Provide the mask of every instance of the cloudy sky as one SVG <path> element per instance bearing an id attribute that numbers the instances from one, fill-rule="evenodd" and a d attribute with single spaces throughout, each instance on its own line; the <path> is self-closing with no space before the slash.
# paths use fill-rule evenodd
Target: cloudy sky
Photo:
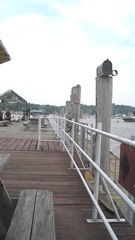
<path id="1" fill-rule="evenodd" d="M 95 104 L 95 85 L 96 69 L 102 62 L 108 58 L 113 62 L 113 69 L 117 69 L 119 73 L 113 80 L 113 103 L 135 106 L 135 32 L 134 28 L 135 24 L 135 0 L 129 0 L 57 0 L 0 0 L 0 38 L 2 41 L 11 57 L 11 61 L 0 65 L 0 94 L 11 89 L 31 103 L 47 104 L 54 105 L 64 105 L 66 100 L 70 100 L 71 88 L 77 84 L 81 84 L 81 103 L 89 105 Z"/>

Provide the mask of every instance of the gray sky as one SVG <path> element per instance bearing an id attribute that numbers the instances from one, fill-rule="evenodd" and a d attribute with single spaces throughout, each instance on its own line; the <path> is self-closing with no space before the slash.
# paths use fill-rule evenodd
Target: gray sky
<path id="1" fill-rule="evenodd" d="M 95 85 L 96 69 L 102 62 L 108 58 L 113 64 L 113 69 L 117 69 L 119 73 L 113 80 L 113 103 L 135 106 L 135 70 L 134 72 L 135 58 L 134 52 L 135 44 L 135 32 L 134 28 L 135 20 L 135 0 L 129 0 L 59 0 L 0 0 L 0 37 L 11 57 L 11 61 L 0 65 L 1 84 L 0 85 L 0 94 L 11 89 L 31 103 L 47 104 L 54 105 L 64 105 L 66 101 L 70 99 L 71 88 L 77 84 L 81 84 L 81 104 L 95 105 Z"/>

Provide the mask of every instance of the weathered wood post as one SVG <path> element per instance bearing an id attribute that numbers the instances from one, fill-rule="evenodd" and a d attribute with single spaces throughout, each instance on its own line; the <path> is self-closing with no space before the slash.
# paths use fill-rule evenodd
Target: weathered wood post
<path id="1" fill-rule="evenodd" d="M 66 101 L 65 113 L 65 117 L 69 116 L 67 115 L 70 114 L 72 110 L 71 109 L 71 101 Z"/>
<path id="2" fill-rule="evenodd" d="M 100 66 L 97 67 L 96 87 L 96 125 L 97 127 L 97 123 L 100 122 L 102 123 L 102 130 L 106 132 L 110 132 L 111 122 L 112 102 L 112 96 L 113 80 L 112 76 L 109 75 L 117 75 L 118 72 L 115 69 L 113 72 L 112 68 L 112 64 L 107 58 L 107 60 L 103 62 Z M 104 172 L 108 175 L 109 175 L 109 164 L 110 144 L 110 139 L 104 136 L 102 136 L 101 155 L 101 167 Z M 114 72 L 115 74 L 112 73 Z"/>
<path id="3" fill-rule="evenodd" d="M 77 86 L 72 87 L 71 94 L 71 100 L 73 104 L 73 117 L 75 122 L 79 123 L 80 115 L 80 105 L 81 93 L 81 89 L 80 85 L 75 85 Z M 76 143 L 78 139 L 78 129 L 79 129 L 77 125 L 75 125 L 75 132 L 74 139 Z"/>
<path id="4" fill-rule="evenodd" d="M 65 108 L 63 105 L 60 110 L 60 114 L 62 118 L 64 116 L 64 112 Z"/>
<path id="5" fill-rule="evenodd" d="M 65 114 L 65 118 L 71 120 L 72 120 L 73 115 L 72 112 L 72 106 L 71 101 L 66 101 Z M 72 125 L 70 122 L 66 121 L 65 125 L 65 129 L 67 133 L 69 133 L 70 136 Z"/>

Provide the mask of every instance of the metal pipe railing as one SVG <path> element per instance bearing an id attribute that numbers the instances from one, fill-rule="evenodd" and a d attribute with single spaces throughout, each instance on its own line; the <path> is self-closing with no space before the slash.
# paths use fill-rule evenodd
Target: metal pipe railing
<path id="1" fill-rule="evenodd" d="M 56 132 L 60 138 L 60 140 L 69 155 L 71 160 L 70 165 L 71 168 L 75 167 L 84 185 L 94 204 L 93 210 L 92 213 L 92 221 L 97 221 L 97 210 L 100 215 L 110 235 L 114 240 L 117 239 L 117 238 L 107 220 L 98 204 L 99 180 L 99 176 L 101 176 L 101 178 L 108 193 L 110 199 L 111 198 L 112 199 L 110 194 L 108 190 L 106 182 L 111 186 L 124 201 L 132 210 L 135 214 L 135 205 L 121 190 L 100 168 L 100 161 L 101 139 L 101 135 L 106 136 L 112 139 L 128 145 L 135 148 L 135 142 L 132 141 L 109 133 L 104 132 L 101 130 L 101 126 L 99 126 L 99 129 L 95 129 L 91 127 L 81 124 L 75 122 L 64 118 L 58 117 L 53 117 L 48 119 L 55 122 L 51 125 L 55 128 Z M 96 162 L 93 161 L 91 157 L 89 157 L 86 153 L 74 140 L 74 126 L 77 125 L 85 128 L 88 129 L 93 132 L 97 133 L 96 146 Z M 93 195 L 85 180 L 76 163 L 74 159 L 74 149 L 77 148 L 81 153 L 90 163 L 94 168 L 96 172 L 95 177 L 94 189 L 94 193 Z M 65 126 L 66 122 L 68 122 L 72 123 L 72 128 L 71 137 L 65 130 Z M 71 143 L 71 153 L 69 150 L 66 145 L 66 138 L 68 138 Z M 116 209 L 114 209 L 118 220 L 119 221 L 121 220 L 118 213 Z M 54 127 L 59 122 L 55 119 L 59 119 L 61 122 L 60 126 Z"/>
<path id="2" fill-rule="evenodd" d="M 77 143 L 65 132 L 66 136 L 67 134 L 69 138 L 74 144 L 84 155 L 87 159 L 93 166 L 96 170 L 98 170 L 101 175 L 108 183 L 118 194 L 124 201 L 127 205 L 128 204 L 131 209 L 135 212 L 135 204 L 133 204 L 131 200 L 129 200 L 127 196 L 123 193 L 113 181 L 100 169 L 97 165 L 85 152 L 86 151 L 83 151 Z M 124 143 L 128 145 L 133 147 L 134 146 L 135 148 L 135 143 L 133 143 L 133 141 L 113 135 L 114 134 L 109 134 L 98 129 L 96 129 L 86 126 L 80 124 L 81 126 L 84 127 L 88 128 L 97 133 L 108 136 L 109 137 Z M 65 121 L 69 121 L 75 124 L 79 125 L 79 124 L 79 123 L 74 122 L 70 120 L 68 120 L 64 118 L 62 119 Z"/>
<path id="3" fill-rule="evenodd" d="M 96 155 L 95 164 L 99 167 L 100 167 L 100 163 L 101 147 L 101 135 L 99 134 L 97 134 L 96 147 Z M 100 174 L 97 169 L 95 171 L 95 175 L 94 180 L 95 178 L 94 185 L 94 196 L 96 201 L 98 202 L 99 190 L 99 180 Z M 92 219 L 94 222 L 97 218 L 97 210 L 94 204 L 93 206 L 92 215 Z M 101 123 L 97 123 L 97 127 L 100 131 L 102 129 L 102 125 Z"/>
<path id="4" fill-rule="evenodd" d="M 115 234 L 107 220 L 99 205 L 97 201 L 93 195 L 92 191 L 91 191 L 86 182 L 81 172 L 76 163 L 72 157 L 71 153 L 69 151 L 64 142 L 62 143 L 65 145 L 65 149 L 66 149 L 72 161 L 74 166 L 78 173 L 86 189 L 94 204 L 96 208 L 104 223 L 110 235 L 113 240 L 118 240 Z"/>
<path id="5" fill-rule="evenodd" d="M 116 136 L 118 135 L 113 135 L 113 134 L 102 131 L 95 128 L 93 128 L 89 126 L 85 125 L 69 120 L 65 118 L 63 118 L 63 120 L 71 123 L 76 123 L 74 124 L 82 127 L 83 127 L 92 131 L 96 133 L 98 133 L 102 135 L 110 138 L 117 141 L 125 144 L 135 148 L 135 141 L 134 141 L 127 139 L 126 139 L 122 137 Z M 59 118 L 61 117 L 56 117 Z"/>

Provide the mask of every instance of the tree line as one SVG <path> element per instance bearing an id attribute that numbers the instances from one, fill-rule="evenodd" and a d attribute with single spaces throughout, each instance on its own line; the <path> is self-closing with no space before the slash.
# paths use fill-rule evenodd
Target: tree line
<path id="1" fill-rule="evenodd" d="M 122 115 L 126 115 L 128 116 L 134 113 L 135 113 L 135 107 L 126 105 L 120 105 L 113 103 L 112 106 L 112 116 Z M 92 105 L 89 105 L 91 106 L 81 104 L 80 108 L 82 115 L 84 114 L 91 115 L 95 115 L 96 113 L 96 106 Z"/>
<path id="2" fill-rule="evenodd" d="M 17 103 L 0 103 L 0 109 L 5 110 L 5 108 L 8 108 L 13 111 L 18 111 L 16 112 L 23 111 L 21 112 L 28 110 L 28 111 L 33 110 L 41 110 L 46 114 L 60 114 L 62 106 L 48 105 L 50 104 L 45 105 L 29 103 L 25 104 L 20 102 L 15 102 Z M 126 115 L 130 115 L 135 111 L 135 107 L 131 106 L 123 105 L 118 105 L 114 103 L 112 105 L 112 116 L 125 114 Z M 94 105 L 90 105 L 80 104 L 80 111 L 82 115 L 86 115 L 86 114 L 90 116 L 96 114 L 96 106 Z"/>

